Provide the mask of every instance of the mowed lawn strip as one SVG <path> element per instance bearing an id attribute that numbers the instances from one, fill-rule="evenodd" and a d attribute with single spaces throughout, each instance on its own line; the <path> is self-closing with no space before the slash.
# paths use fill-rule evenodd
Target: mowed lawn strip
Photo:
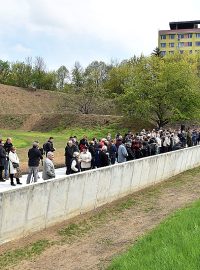
<path id="1" fill-rule="evenodd" d="M 115 259 L 108 269 L 109 270 L 181 270 L 196 270 L 200 269 L 200 201 L 197 201 L 190 206 L 180 210 L 163 222 L 150 233 L 140 239 L 131 247 L 129 251 L 120 256 Z"/>

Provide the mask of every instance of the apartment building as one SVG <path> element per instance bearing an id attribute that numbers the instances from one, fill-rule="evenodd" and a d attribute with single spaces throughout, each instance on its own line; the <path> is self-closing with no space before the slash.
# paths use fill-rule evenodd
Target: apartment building
<path id="1" fill-rule="evenodd" d="M 171 22 L 169 23 L 170 29 L 171 30 L 160 30 L 158 33 L 158 46 L 161 52 L 162 57 L 163 56 L 167 54 L 173 54 L 176 50 L 180 53 L 184 53 L 186 51 L 189 53 L 199 53 L 200 51 L 200 28 L 198 28 L 199 23 L 200 25 L 200 20 L 196 20 L 198 21 L 189 21 Z"/>

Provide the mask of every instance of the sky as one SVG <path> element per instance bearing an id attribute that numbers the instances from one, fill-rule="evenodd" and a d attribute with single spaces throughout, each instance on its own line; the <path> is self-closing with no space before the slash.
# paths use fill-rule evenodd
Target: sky
<path id="1" fill-rule="evenodd" d="M 157 45 L 158 30 L 165 30 L 169 29 L 169 22 L 172 21 L 200 20 L 200 0 L 168 0 L 166 1 L 154 0 L 66 0 L 0 0 L 0 60 L 13 62 L 18 61 L 23 61 L 28 57 L 34 58 L 39 56 L 43 58 L 49 70 L 56 70 L 63 64 L 70 70 L 76 61 L 79 61 L 82 66 L 85 67 L 94 60 L 101 61 L 108 63 L 112 61 L 120 62 L 125 59 L 128 59 L 135 55 L 138 56 L 142 54 L 149 55 Z"/>

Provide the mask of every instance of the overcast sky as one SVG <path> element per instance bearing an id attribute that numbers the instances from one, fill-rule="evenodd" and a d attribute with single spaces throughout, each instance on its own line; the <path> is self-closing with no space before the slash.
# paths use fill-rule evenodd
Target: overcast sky
<path id="1" fill-rule="evenodd" d="M 109 63 L 111 59 L 120 61 L 142 53 L 148 56 L 157 45 L 158 30 L 162 30 L 169 29 L 169 21 L 190 20 L 200 20 L 200 0 L 170 0 L 166 1 L 154 0 L 80 0 L 0 0 L 0 59 L 11 61 L 22 61 L 29 56 L 34 57 L 39 56 L 44 59 L 49 69 L 56 69 L 62 65 L 64 65 L 70 69 L 76 61 L 79 61 L 84 67 L 94 60 L 101 60 Z"/>

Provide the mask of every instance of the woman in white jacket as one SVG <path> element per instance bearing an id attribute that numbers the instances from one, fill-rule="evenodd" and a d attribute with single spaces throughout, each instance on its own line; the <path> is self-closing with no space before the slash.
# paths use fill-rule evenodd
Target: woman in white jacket
<path id="1" fill-rule="evenodd" d="M 83 171 L 90 170 L 91 168 L 91 163 L 92 157 L 90 152 L 88 151 L 86 145 L 83 149 L 83 150 L 80 155 L 79 159 L 81 163 L 81 171 Z"/>
<path id="2" fill-rule="evenodd" d="M 16 149 L 15 147 L 11 147 L 11 151 L 9 153 L 9 174 L 11 182 L 11 185 L 14 186 L 15 186 L 14 181 L 14 175 L 18 172 L 19 164 L 19 159 L 16 153 Z M 22 184 L 17 176 L 16 179 L 17 184 Z"/>

